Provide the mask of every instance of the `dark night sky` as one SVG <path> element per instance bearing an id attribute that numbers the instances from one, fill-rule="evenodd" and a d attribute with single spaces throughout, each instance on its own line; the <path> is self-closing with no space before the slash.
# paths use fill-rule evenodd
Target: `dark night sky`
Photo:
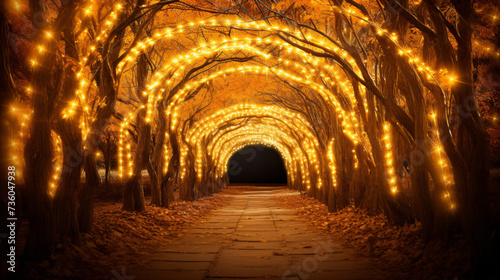
<path id="1" fill-rule="evenodd" d="M 271 183 L 279 183 L 286 184 L 287 179 L 286 174 L 286 170 L 280 154 L 275 150 L 262 145 L 251 145 L 253 146 L 248 146 L 234 154 L 228 162 L 228 171 L 230 183 L 256 183 L 260 184 Z"/>

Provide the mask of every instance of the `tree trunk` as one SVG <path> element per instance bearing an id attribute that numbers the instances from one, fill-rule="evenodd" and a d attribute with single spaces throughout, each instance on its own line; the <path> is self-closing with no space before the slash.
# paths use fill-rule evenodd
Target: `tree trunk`
<path id="1" fill-rule="evenodd" d="M 169 207 L 170 203 L 174 200 L 174 188 L 177 182 L 177 176 L 180 175 L 179 161 L 180 153 L 176 134 L 170 131 L 170 137 L 169 137 L 172 149 L 172 155 L 168 164 L 167 173 L 164 177 L 161 186 L 161 193 L 162 197 L 161 206 L 164 207 Z"/>
<path id="2" fill-rule="evenodd" d="M 165 163 L 164 154 L 168 152 L 163 148 L 167 145 L 165 144 L 166 132 L 166 118 L 164 102 L 160 102 L 157 108 L 158 114 L 158 121 L 156 133 L 156 143 L 153 150 L 152 161 L 150 159 L 151 171 L 147 171 L 150 173 L 150 179 L 152 173 L 155 180 L 151 182 L 151 186 L 152 196 L 151 205 L 162 206 L 162 194 L 161 187 L 163 180 L 163 174 L 165 173 L 163 165 Z"/>
<path id="3" fill-rule="evenodd" d="M 102 135 L 108 125 L 108 121 L 114 111 L 117 93 L 115 82 L 116 74 L 116 66 L 114 60 L 118 58 L 123 44 L 124 29 L 111 35 L 104 44 L 102 52 L 106 54 L 105 60 L 101 64 L 98 88 L 100 97 L 106 100 L 105 106 L 97 108 L 93 122 L 89 125 L 91 130 L 87 137 L 85 144 L 87 153 L 84 157 L 84 169 L 86 176 L 85 184 L 79 195 L 80 200 L 79 219 L 80 230 L 83 232 L 88 232 L 92 229 L 94 198 L 95 190 L 100 183 L 100 178 L 98 173 L 95 155 L 101 142 Z"/>
<path id="4" fill-rule="evenodd" d="M 135 211 L 140 212 L 145 210 L 145 201 L 143 188 L 140 183 L 140 179 L 142 174 L 142 169 L 143 163 L 147 160 L 149 161 L 148 155 L 150 136 L 150 128 L 148 124 L 144 122 L 145 118 L 144 110 L 140 111 L 137 117 L 138 127 L 138 142 L 135 157 L 136 161 L 133 167 L 133 173 L 126 183 L 123 195 L 123 205 L 122 209 L 128 211 Z"/>
<path id="5" fill-rule="evenodd" d="M 34 111 L 31 126 L 31 132 L 30 137 L 25 147 L 24 152 L 26 167 L 24 174 L 27 193 L 27 208 L 30 221 L 27 239 L 24 251 L 24 259 L 36 261 L 49 258 L 52 252 L 55 240 L 51 200 L 48 188 L 49 177 L 52 171 L 51 166 L 53 151 L 53 146 L 51 141 L 50 118 L 50 106 L 49 97 L 54 94 L 47 84 L 50 79 L 50 72 L 54 64 L 54 55 L 47 55 L 42 57 L 46 63 L 40 64 L 44 67 L 48 67 L 43 71 L 39 69 L 34 73 L 32 86 L 34 91 L 39 94 L 33 94 L 32 104 Z M 32 8 L 32 13 L 36 12 L 43 11 L 43 7 L 35 3 L 31 5 L 34 0 L 29 3 Z M 51 49 L 55 49 L 52 43 Z M 53 59 L 46 59 L 49 57 Z"/>
<path id="6" fill-rule="evenodd" d="M 143 188 L 140 184 L 138 176 L 132 176 L 127 182 L 124 189 L 123 198 L 123 203 L 122 210 L 129 211 L 135 211 L 140 212 L 145 210 L 145 201 Z"/>
<path id="7" fill-rule="evenodd" d="M 51 255 L 55 239 L 53 210 L 48 188 L 48 180 L 52 173 L 52 165 L 53 149 L 50 123 L 55 104 L 62 87 L 62 66 L 55 63 L 59 60 L 56 56 L 58 46 L 56 38 L 47 42 L 45 51 L 34 66 L 35 67 L 32 81 L 33 95 L 32 99 L 33 113 L 30 138 L 25 148 L 24 154 L 26 163 L 26 170 L 25 174 L 28 197 L 28 209 L 30 217 L 30 226 L 25 248 L 25 257 L 29 260 L 37 260 L 46 259 Z M 52 28 L 54 34 L 60 34 L 67 23 L 73 19 L 79 1 L 72 1 L 64 4 L 58 15 Z M 45 3 L 41 1 L 31 0 L 30 5 L 31 13 L 41 15 L 34 24 L 41 28 L 48 24 L 47 20 Z M 41 40 L 45 35 L 40 32 L 36 40 Z"/>
<path id="8" fill-rule="evenodd" d="M 54 214 L 56 230 L 58 236 L 64 238 L 68 237 L 73 242 L 77 243 L 80 239 L 80 234 L 78 220 L 78 193 L 80 185 L 81 168 L 83 156 L 81 132 L 78 127 L 78 119 L 74 118 L 60 121 L 58 132 L 61 138 L 63 146 L 63 164 L 60 184 L 56 191 L 53 204 L 54 208 Z"/>
<path id="9" fill-rule="evenodd" d="M 356 148 L 356 153 L 358 156 L 358 175 L 356 176 L 359 180 L 355 181 L 356 188 L 353 192 L 353 196 L 354 204 L 358 207 L 363 207 L 367 199 L 367 190 L 371 188 L 370 171 L 374 167 L 369 165 L 369 160 L 368 155 L 364 152 L 364 148 L 358 145 Z"/>
<path id="10" fill-rule="evenodd" d="M 80 112 L 66 119 L 59 118 L 55 124 L 55 130 L 60 136 L 63 148 L 63 164 L 60 184 L 57 189 L 53 201 L 56 232 L 60 238 L 69 238 L 73 243 L 78 243 L 80 239 L 80 234 L 78 222 L 78 193 L 80 185 L 81 166 L 83 161 L 82 134 L 79 126 Z M 65 67 L 64 84 L 62 91 L 61 102 L 63 108 L 69 103 L 74 100 L 78 82 L 76 78 L 76 74 L 72 67 Z M 74 18 L 64 27 L 65 49 L 65 54 L 76 61 L 78 60 L 78 54 L 75 48 L 76 43 L 74 33 Z"/>
<path id="11" fill-rule="evenodd" d="M 433 231 L 434 217 L 432 202 L 430 195 L 428 169 L 425 160 L 426 149 L 425 144 L 428 132 L 427 131 L 428 115 L 426 111 L 426 106 L 422 83 L 414 68 L 404 59 L 399 57 L 399 63 L 402 77 L 406 83 L 412 95 L 414 105 L 415 135 L 413 150 L 410 157 L 412 171 L 412 189 L 414 202 L 413 206 L 418 218 L 422 223 L 423 235 L 424 239 L 429 239 Z"/>
<path id="12" fill-rule="evenodd" d="M 149 158 L 146 162 L 147 166 L 147 170 L 149 175 L 150 180 L 151 194 L 151 206 L 160 206 L 161 200 L 161 196 L 160 189 L 158 185 L 158 175 L 150 159 Z"/>
<path id="13" fill-rule="evenodd" d="M 185 157 L 185 167 L 184 165 L 185 171 L 184 178 L 180 177 L 178 180 L 179 194 L 180 199 L 187 201 L 193 201 L 205 195 L 201 189 L 195 189 L 196 176 L 194 168 L 194 155 L 192 151 L 188 150 Z"/>
<path id="14" fill-rule="evenodd" d="M 93 216 L 94 195 L 97 187 L 100 183 L 100 178 L 98 174 L 96 162 L 94 153 L 90 152 L 84 155 L 84 159 L 85 183 L 83 187 L 79 193 L 79 202 L 80 206 L 78 212 L 78 218 L 80 230 L 81 232 L 86 233 L 90 232 L 92 228 Z"/>
<path id="15" fill-rule="evenodd" d="M 137 113 L 136 121 L 138 138 L 136 148 L 136 152 L 134 158 L 133 174 L 131 174 L 131 178 L 126 183 L 123 195 L 123 210 L 130 211 L 136 211 L 140 212 L 145 210 L 145 201 L 143 188 L 140 182 L 142 177 L 142 168 L 146 162 L 149 162 L 149 156 L 151 137 L 151 127 L 147 119 L 146 104 L 147 106 L 148 97 L 143 94 L 148 74 L 147 62 L 147 58 L 145 54 L 139 56 L 136 68 L 136 76 L 137 84 L 136 95 L 140 102 L 145 107 Z M 155 178 L 150 178 L 150 182 Z"/>
<path id="16" fill-rule="evenodd" d="M 31 128 L 31 135 L 25 147 L 25 153 L 26 169 L 24 173 L 27 191 L 27 197 L 28 213 L 30 221 L 28 234 L 25 247 L 24 256 L 26 260 L 31 260 L 35 261 L 49 258 L 52 252 L 55 238 L 54 225 L 54 221 L 52 211 L 51 199 L 49 196 L 48 183 L 50 174 L 52 173 L 51 166 L 53 151 L 49 124 L 47 114 L 45 110 L 35 110 L 34 116 Z M 44 107 L 39 100 L 41 98 L 33 97 L 35 107 Z"/>
<path id="17" fill-rule="evenodd" d="M 476 277 L 487 279 L 494 270 L 494 260 L 490 245 L 490 208 L 488 198 L 489 176 L 489 136 L 478 110 L 474 84 L 472 58 L 472 23 L 474 19 L 474 9 L 472 0 L 459 1 L 452 0 L 460 16 L 457 25 L 461 40 L 457 47 L 457 66 L 454 71 L 460 83 L 456 83 L 452 88 L 452 92 L 456 99 L 463 122 L 458 129 L 458 147 L 470 171 L 468 185 L 457 184 L 457 196 L 463 231 L 473 249 L 472 254 L 472 260 Z"/>
<path id="18" fill-rule="evenodd" d="M 108 187 L 109 187 L 110 182 L 109 178 L 110 174 L 111 160 L 111 148 L 112 142 L 111 144 L 112 138 L 109 132 L 107 135 L 106 144 L 105 150 L 106 150 L 105 154 L 102 156 L 104 156 L 105 168 L 105 186 Z"/>

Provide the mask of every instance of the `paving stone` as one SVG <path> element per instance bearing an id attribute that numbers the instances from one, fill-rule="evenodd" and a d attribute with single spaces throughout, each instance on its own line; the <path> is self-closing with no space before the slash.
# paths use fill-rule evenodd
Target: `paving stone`
<path id="1" fill-rule="evenodd" d="M 275 220 L 282 221 L 293 221 L 297 220 L 297 216 L 295 215 L 280 215 L 274 214 L 273 217 Z"/>
<path id="2" fill-rule="evenodd" d="M 292 221 L 281 221 L 275 220 L 275 224 L 277 228 L 281 228 L 285 229 L 287 228 L 300 229 L 304 229 L 304 230 L 308 229 L 308 227 L 304 222 Z"/>
<path id="3" fill-rule="evenodd" d="M 147 258 L 153 261 L 168 261 L 191 262 L 210 262 L 214 260 L 216 256 L 215 252 L 211 254 L 201 253 L 198 254 L 194 253 L 157 253 Z"/>
<path id="4" fill-rule="evenodd" d="M 275 250 L 282 249 L 283 247 L 283 243 L 279 242 L 233 242 L 226 246 L 226 248 L 231 249 L 239 249 L 260 250 L 270 250 L 268 249 Z"/>
<path id="5" fill-rule="evenodd" d="M 275 225 L 273 220 L 240 220 L 238 223 L 238 225 L 253 225 L 257 226 L 262 225 L 270 225 L 274 227 Z"/>
<path id="6" fill-rule="evenodd" d="M 193 228 L 204 228 L 209 229 L 213 228 L 220 229 L 227 229 L 236 228 L 236 227 L 238 223 L 237 221 L 231 222 L 209 221 L 211 222 L 208 222 L 202 223 L 192 227 Z"/>
<path id="7" fill-rule="evenodd" d="M 271 221 L 273 220 L 273 216 L 271 215 L 252 215 L 246 216 L 248 215 L 242 215 L 241 217 L 241 221 L 251 220 L 254 221 Z"/>
<path id="8" fill-rule="evenodd" d="M 280 250 L 255 250 L 233 249 L 225 249 L 220 252 L 215 265 L 222 264 L 232 264 L 236 266 L 252 266 L 252 267 L 261 265 L 264 266 L 276 265 L 288 263 L 288 258 L 286 258 L 281 254 L 279 254 Z M 260 261 L 263 259 L 267 261 L 264 262 Z"/>
<path id="9" fill-rule="evenodd" d="M 235 278 L 219 277 L 206 277 L 208 278 L 204 278 L 204 280 L 256 280 L 259 278 L 253 278 L 239 277 Z M 280 277 L 268 277 L 263 279 L 267 280 L 279 280 L 282 278 Z"/>
<path id="10" fill-rule="evenodd" d="M 214 277 L 221 278 L 219 277 L 230 278 L 238 278 L 247 277 L 252 278 L 267 279 L 273 277 L 281 277 L 286 270 L 288 270 L 288 266 L 284 265 L 273 267 L 274 266 L 264 267 L 246 267 L 226 266 L 216 267 L 212 269 L 208 272 L 208 277 Z"/>
<path id="11" fill-rule="evenodd" d="M 328 255 L 336 260 L 345 260 L 350 259 L 350 255 L 341 255 L 339 254 L 344 252 L 340 251 L 328 252 L 326 251 L 321 249 L 317 249 L 317 247 L 300 248 L 298 249 L 293 248 L 289 248 L 287 243 L 287 247 L 285 248 L 289 255 L 305 256 L 308 255 L 320 255 L 318 256 Z"/>
<path id="12" fill-rule="evenodd" d="M 311 233 L 305 233 L 303 234 L 298 234 L 286 236 L 283 236 L 283 239 L 288 242 L 299 241 L 315 241 L 321 239 L 317 234 Z"/>
<path id="13" fill-rule="evenodd" d="M 352 260 L 347 259 L 345 260 L 334 261 L 326 259 L 326 261 L 320 261 L 318 266 L 318 270 L 325 271 L 342 271 L 347 270 L 351 271 L 364 270 L 368 269 L 371 266 L 366 262 L 359 259 Z M 329 254 L 324 257 L 329 258 Z"/>
<path id="14" fill-rule="evenodd" d="M 240 219 L 238 218 L 241 217 L 242 213 L 227 212 L 221 213 L 222 214 L 226 217 L 231 217 L 226 219 L 230 219 L 232 217 L 236 219 Z M 214 215 L 216 215 L 219 213 L 214 213 Z"/>
<path id="15" fill-rule="evenodd" d="M 372 272 L 365 270 L 358 271 L 336 271 L 335 273 L 318 271 L 310 274 L 307 280 L 333 280 L 331 279 L 338 280 L 373 280 L 380 279 L 377 275 Z"/>
<path id="16" fill-rule="evenodd" d="M 250 231 L 236 231 L 232 236 L 233 240 L 236 241 L 243 241 L 260 242 L 264 242 L 277 241 L 284 240 L 281 238 L 275 233 L 277 232 L 269 231 L 260 232 Z"/>
<path id="17" fill-rule="evenodd" d="M 242 215 L 247 216 L 268 216 L 272 213 L 269 210 L 265 209 L 257 209 L 255 210 L 245 210 L 242 214 Z"/>
<path id="18" fill-rule="evenodd" d="M 226 210 L 222 211 L 220 210 L 217 210 L 213 211 L 213 214 L 216 215 L 220 214 L 224 216 L 241 216 L 243 214 L 243 210 Z"/>
<path id="19" fill-rule="evenodd" d="M 177 271 L 155 270 L 146 269 L 142 270 L 132 271 L 126 275 L 135 276 L 134 280 L 161 280 L 171 279 L 194 280 L 202 280 L 207 272 L 205 271 Z M 126 279 L 131 279 L 129 278 L 123 278 Z"/>
<path id="20" fill-rule="evenodd" d="M 217 233 L 220 234 L 226 234 L 234 232 L 235 231 L 234 227 L 233 229 L 215 228 L 202 228 L 194 227 L 189 231 L 193 234 L 203 234 L 209 232 L 213 234 Z"/>
<path id="21" fill-rule="evenodd" d="M 240 218 L 240 216 L 229 216 L 225 215 L 227 216 L 215 216 L 211 217 L 205 221 L 208 222 L 216 222 L 214 223 L 221 222 L 238 222 Z"/>
<path id="22" fill-rule="evenodd" d="M 313 233 L 313 232 L 306 229 L 296 228 L 290 228 L 276 227 L 277 230 L 279 235 L 286 236 L 296 235 L 300 234 Z"/>
<path id="23" fill-rule="evenodd" d="M 224 237 L 219 234 L 215 233 L 212 233 L 208 231 L 203 232 L 205 233 L 195 234 L 189 234 L 178 239 L 171 243 L 170 246 L 179 245 L 193 244 L 206 245 L 214 245 L 213 242 L 216 241 L 220 240 L 220 241 L 224 240 Z"/>
<path id="24" fill-rule="evenodd" d="M 276 233 L 277 235 L 277 231 L 275 226 L 273 223 L 263 224 L 248 224 L 244 223 L 246 224 L 239 224 L 236 229 L 236 232 L 245 231 L 272 231 Z"/>
<path id="25" fill-rule="evenodd" d="M 158 251 L 160 252 L 164 252 L 183 253 L 217 253 L 221 247 L 220 245 L 215 245 L 209 244 L 211 245 L 195 244 L 173 244 L 172 246 L 168 246 Z"/>
<path id="26" fill-rule="evenodd" d="M 230 235 L 223 235 L 216 233 L 205 232 L 204 233 L 196 234 L 191 234 L 183 237 L 177 240 L 170 244 L 170 247 L 175 246 L 179 246 L 179 245 L 183 246 L 190 245 L 215 245 L 221 243 L 222 243 L 227 240 L 230 239 Z"/>
<path id="27" fill-rule="evenodd" d="M 243 213 L 246 209 L 247 208 L 243 209 L 232 209 L 225 207 L 224 208 L 213 210 L 213 213 Z"/>
<path id="28" fill-rule="evenodd" d="M 279 215 L 293 215 L 294 213 L 294 211 L 293 210 L 285 209 L 272 209 L 270 210 L 272 214 Z"/>
<path id="29" fill-rule="evenodd" d="M 184 271 L 197 271 L 202 270 L 207 271 L 211 262 L 194 262 L 190 261 L 186 262 L 174 261 L 164 261 L 155 260 L 148 262 L 148 264 L 147 269 L 157 270 L 161 270 Z"/>

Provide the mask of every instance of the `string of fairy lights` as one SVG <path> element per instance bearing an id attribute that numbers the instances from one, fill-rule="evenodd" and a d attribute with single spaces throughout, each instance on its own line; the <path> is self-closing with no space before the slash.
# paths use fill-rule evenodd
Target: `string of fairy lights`
<path id="1" fill-rule="evenodd" d="M 331 173 L 332 184 L 335 189 L 337 187 L 336 172 L 336 166 L 334 152 L 334 138 L 333 138 L 329 141 L 328 146 L 328 154 L 329 166 Z"/>
<path id="2" fill-rule="evenodd" d="M 443 177 L 444 189 L 443 198 L 447 200 L 451 209 L 453 210 L 456 207 L 451 198 L 451 187 L 454 183 L 453 176 L 448 174 L 451 174 L 451 170 L 449 170 L 449 166 L 447 162 L 447 157 L 442 156 L 442 147 L 438 144 L 436 150 L 439 166 L 440 164 L 441 172 Z M 437 130 L 437 125 L 436 114 L 432 112 L 431 117 L 432 121 L 435 128 L 435 136 L 438 142 L 440 142 L 440 134 L 438 128 Z"/>
<path id="3" fill-rule="evenodd" d="M 240 74 L 273 75 L 282 79 L 304 85 L 318 94 L 334 107 L 342 126 L 342 130 L 355 145 L 361 144 L 369 148 L 369 143 L 363 135 L 363 128 L 358 119 L 359 114 L 356 105 L 360 100 L 367 109 L 365 88 L 361 87 L 362 100 L 355 98 L 351 84 L 344 71 L 337 64 L 326 64 L 321 60 L 280 39 L 277 35 L 284 35 L 297 45 L 319 51 L 326 50 L 339 56 L 358 76 L 363 77 L 355 60 L 344 50 L 312 32 L 296 31 L 277 23 L 270 24 L 264 21 L 245 22 L 239 19 L 224 18 L 198 21 L 161 30 L 137 42 L 129 54 L 117 67 L 118 80 L 128 67 L 132 67 L 138 56 L 154 46 L 161 40 L 173 40 L 192 30 L 214 28 L 222 28 L 245 32 L 244 37 L 238 36 L 203 42 L 184 53 L 175 57 L 165 66 L 154 73 L 143 94 L 147 96 L 147 103 L 137 110 L 146 110 L 146 122 L 152 121 L 159 101 L 165 98 L 175 84 L 200 60 L 220 52 L 241 52 L 258 57 L 264 61 L 273 61 L 274 66 L 269 62 L 263 65 L 246 65 L 238 67 L 230 65 L 211 74 L 188 83 L 169 100 L 165 115 L 172 120 L 170 130 L 183 133 L 177 126 L 181 118 L 180 107 L 191 91 L 204 83 L 230 75 Z M 185 132 L 190 146 L 194 147 L 196 160 L 195 168 L 198 178 L 203 178 L 205 157 L 201 140 L 206 139 L 212 134 L 220 132 L 216 142 L 209 144 L 207 148 L 212 161 L 216 163 L 219 177 L 227 172 L 227 162 L 233 153 L 245 146 L 258 143 L 271 146 L 279 151 L 285 160 L 287 170 L 293 174 L 301 174 L 304 185 L 311 186 L 310 168 L 317 174 L 317 188 L 322 188 L 318 141 L 310 129 L 311 125 L 299 114 L 291 113 L 280 107 L 251 104 L 240 104 L 220 111 L 197 122 L 193 128 Z M 93 34 L 91 44 L 89 40 L 77 65 L 77 75 L 79 86 L 75 93 L 75 98 L 62 112 L 64 118 L 72 117 L 80 108 L 83 113 L 80 127 L 84 141 L 90 129 L 88 123 L 93 120 L 90 104 L 86 100 L 87 94 L 95 85 L 91 83 L 92 77 L 86 69 L 99 55 L 98 45 L 106 40 L 124 7 L 118 3 L 112 5 Z M 400 45 L 397 34 L 391 33 L 354 10 L 334 7 L 340 12 L 361 24 L 372 26 L 378 36 L 386 36 L 399 51 L 415 68 L 440 84 L 444 82 L 453 83 L 457 80 L 446 69 L 434 70 L 410 49 Z M 133 174 L 133 146 L 128 128 L 135 120 L 136 110 L 126 115 L 119 126 L 119 137 L 118 160 L 120 177 Z M 393 148 L 390 124 L 385 122 L 383 138 L 387 161 L 388 183 L 392 193 L 397 194 L 397 182 L 395 173 Z M 441 153 L 441 146 L 436 144 L 437 158 L 442 170 L 446 189 L 444 196 L 453 208 L 450 190 L 453 183 L 445 153 Z M 222 125 L 245 116 L 259 117 L 266 120 L 261 122 L 231 131 L 219 132 Z M 60 139 L 55 136 L 56 158 L 53 179 L 49 182 L 52 191 L 56 187 L 62 165 Z M 337 185 L 333 138 L 328 143 L 327 157 L 333 184 Z M 35 57 L 30 60 L 33 67 L 38 67 L 38 58 L 46 52 L 45 44 L 39 43 Z M 189 147 L 181 144 L 181 158 L 182 178 L 185 173 L 186 158 Z M 82 17 L 92 17 L 95 3 L 88 0 L 89 5 L 81 8 Z M 167 132 L 163 149 L 166 173 L 169 156 Z M 269 47 L 283 49 L 286 54 L 275 56 L 264 52 Z M 45 29 L 46 38 L 41 40 L 54 40 L 54 34 Z M 353 148 L 354 168 L 358 168 L 358 158 Z M 13 1 L 14 8 L 19 11 L 23 6 L 17 1 Z M 22 118 L 23 127 L 29 122 L 29 113 Z M 340 89 L 337 93 L 329 89 L 335 85 Z M 81 36 L 89 36 L 89 30 L 85 29 Z M 259 36 L 251 37 L 247 31 L 251 31 Z M 27 92 L 33 95 L 33 90 L 29 85 Z M 439 133 L 436 127 L 436 135 L 439 143 Z M 18 160 L 17 155 L 12 155 L 13 160 Z M 23 139 L 23 132 L 16 137 Z M 222 143 L 232 144 L 226 148 Z M 229 141 L 233 137 L 241 140 Z M 297 136 L 303 137 L 298 142 Z M 12 145 L 18 145 L 16 140 Z"/>
<path id="4" fill-rule="evenodd" d="M 384 138 L 383 136 L 384 143 L 384 147 L 386 154 L 385 153 L 386 163 L 386 169 L 388 182 L 390 190 L 394 195 L 398 191 L 396 173 L 394 169 L 394 154 L 392 150 L 393 144 L 392 145 L 391 129 L 390 125 L 387 121 L 383 126 L 384 132 Z"/>

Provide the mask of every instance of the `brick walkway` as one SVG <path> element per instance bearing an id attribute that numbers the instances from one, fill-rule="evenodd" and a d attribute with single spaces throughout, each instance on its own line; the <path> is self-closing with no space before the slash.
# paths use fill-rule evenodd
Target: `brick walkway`
<path id="1" fill-rule="evenodd" d="M 340 246 L 298 219 L 293 210 L 280 207 L 274 197 L 278 195 L 278 187 L 254 187 L 235 196 L 229 205 L 215 211 L 206 219 L 190 228 L 186 235 L 172 242 L 151 255 L 145 266 L 132 269 L 126 274 L 136 276 L 135 280 L 178 279 L 182 280 L 199 279 L 304 279 L 310 280 L 321 279 L 380 279 L 379 275 L 369 261 L 357 255 L 351 250 Z"/>

